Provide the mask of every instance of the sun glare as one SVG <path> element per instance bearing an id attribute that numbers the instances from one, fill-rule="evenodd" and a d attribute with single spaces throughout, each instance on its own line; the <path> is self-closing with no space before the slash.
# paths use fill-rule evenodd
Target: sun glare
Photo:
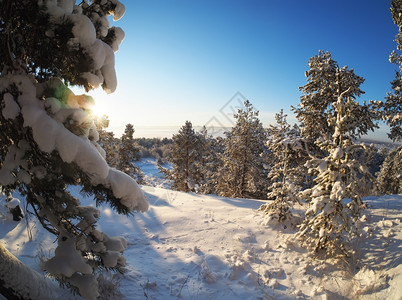
<path id="1" fill-rule="evenodd" d="M 95 90 L 97 91 L 92 91 L 88 93 L 94 99 L 94 103 L 91 108 L 93 114 L 98 117 L 102 117 L 104 115 L 108 115 L 108 110 L 110 107 L 108 108 L 108 105 L 107 105 L 110 100 L 111 99 L 108 99 L 106 94 L 102 91 L 101 91 Z"/>
<path id="2" fill-rule="evenodd" d="M 95 99 L 95 103 L 93 107 L 92 105 L 92 110 L 93 114 L 99 117 L 100 117 L 107 114 L 107 110 L 103 102 Z"/>

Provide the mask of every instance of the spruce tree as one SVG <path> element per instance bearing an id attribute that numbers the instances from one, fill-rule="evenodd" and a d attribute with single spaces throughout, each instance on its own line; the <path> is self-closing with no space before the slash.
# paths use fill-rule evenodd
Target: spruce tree
<path id="1" fill-rule="evenodd" d="M 294 204 L 299 202 L 298 193 L 303 188 L 306 181 L 304 164 L 308 158 L 303 147 L 303 141 L 301 140 L 299 128 L 295 125 L 293 128 L 287 123 L 286 116 L 282 110 L 275 116 L 277 125 L 270 125 L 268 129 L 268 141 L 267 145 L 270 159 L 270 167 L 268 177 L 270 184 L 267 196 L 267 200 L 272 200 L 272 202 L 262 205 L 259 209 L 267 214 L 269 219 L 278 222 L 285 222 L 291 225 L 296 225 L 297 221 L 291 211 Z"/>
<path id="2" fill-rule="evenodd" d="M 79 200 L 70 194 L 68 186 L 79 186 L 83 193 L 94 197 L 97 204 L 106 203 L 120 213 L 129 214 L 135 211 L 145 211 L 148 206 L 145 196 L 131 177 L 108 166 L 98 143 L 99 136 L 91 109 L 94 104 L 93 98 L 83 95 L 75 95 L 66 85 L 79 85 L 89 89 L 101 86 L 107 93 L 116 90 L 116 76 L 114 68 L 114 55 L 124 35 L 120 28 L 110 27 L 107 17 L 113 13 L 115 21 L 124 14 L 124 7 L 118 0 L 105 0 L 83 1 L 77 6 L 73 0 L 58 1 L 2 0 L 0 14 L 0 179 L 1 189 L 9 195 L 16 190 L 25 197 L 27 204 L 44 228 L 57 237 L 57 246 L 54 256 L 43 264 L 44 269 L 63 284 L 75 289 L 86 299 L 95 299 L 99 296 L 96 277 L 97 269 L 122 269 L 125 260 L 122 254 L 128 243 L 121 237 L 111 237 L 97 229 L 96 223 L 100 213 L 95 207 L 81 206 Z M 11 299 L 44 299 L 49 290 L 37 291 L 34 287 L 41 277 L 25 268 L 0 245 L 0 293 Z"/>
<path id="3" fill-rule="evenodd" d="M 133 162 L 138 159 L 139 152 L 134 143 L 133 133 L 135 132 L 133 124 L 127 124 L 124 132 L 121 138 L 121 141 L 119 145 L 118 158 L 118 164 L 117 169 L 122 171 L 134 178 L 138 182 L 142 182 L 143 172 L 139 168 L 135 166 Z"/>
<path id="4" fill-rule="evenodd" d="M 250 198 L 257 198 L 262 199 L 266 197 L 267 179 L 267 171 L 265 168 L 264 154 L 266 151 L 266 146 L 267 134 L 262 124 L 258 118 L 259 112 L 255 110 L 250 102 L 247 99 L 244 103 L 244 109 L 239 109 L 237 114 L 235 114 L 236 124 L 230 132 L 226 132 L 226 137 L 224 141 L 225 149 L 221 157 L 222 165 L 219 171 L 219 177 L 216 189 L 221 196 L 227 197 Z"/>
<path id="5" fill-rule="evenodd" d="M 375 126 L 372 112 L 364 105 L 360 105 L 353 97 L 352 91 L 360 91 L 359 87 L 363 80 L 346 67 L 340 68 L 336 66 L 334 77 L 329 77 L 333 82 L 321 82 L 315 87 L 318 91 L 327 89 L 320 84 L 328 85 L 335 88 L 332 93 L 327 95 L 331 100 L 326 102 L 329 107 L 322 110 L 332 112 L 327 114 L 327 126 L 317 133 L 322 135 L 317 137 L 317 146 L 327 155 L 321 158 L 312 156 L 308 162 L 309 172 L 318 174 L 314 180 L 315 184 L 312 188 L 301 192 L 301 197 L 308 201 L 310 205 L 305 214 L 305 219 L 300 226 L 297 236 L 301 239 L 302 243 L 315 253 L 323 251 L 328 255 L 334 256 L 339 255 L 345 256 L 350 255 L 353 250 L 349 247 L 350 240 L 359 235 L 359 221 L 361 212 L 365 206 L 359 192 L 359 186 L 372 179 L 370 172 L 357 158 L 357 153 L 364 145 L 353 145 L 353 138 L 359 134 L 366 134 L 368 130 L 372 130 Z M 311 126 L 312 122 L 305 122 L 304 126 Z M 307 128 L 306 132 L 311 132 L 311 128 Z M 302 97 L 301 103 L 307 98 Z M 309 76 L 308 81 L 313 80 Z M 344 199 L 350 199 L 349 203 Z"/>

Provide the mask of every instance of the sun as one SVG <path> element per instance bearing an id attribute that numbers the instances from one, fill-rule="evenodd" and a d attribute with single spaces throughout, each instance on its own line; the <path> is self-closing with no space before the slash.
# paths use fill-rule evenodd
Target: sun
<path id="1" fill-rule="evenodd" d="M 104 115 L 108 115 L 110 112 L 110 98 L 102 91 L 97 90 L 93 90 L 88 93 L 93 99 L 93 105 L 92 103 L 90 110 L 91 108 L 92 114 L 96 117 L 103 117 Z"/>
<path id="2" fill-rule="evenodd" d="M 95 98 L 95 102 L 94 104 L 91 108 L 93 114 L 98 117 L 103 117 L 101 116 L 107 115 L 107 111 L 106 106 L 104 102 L 105 101 L 96 100 Z"/>

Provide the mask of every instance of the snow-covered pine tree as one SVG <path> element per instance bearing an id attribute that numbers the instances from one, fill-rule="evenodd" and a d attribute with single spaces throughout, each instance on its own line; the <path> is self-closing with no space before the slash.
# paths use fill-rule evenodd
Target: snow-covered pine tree
<path id="1" fill-rule="evenodd" d="M 402 146 L 399 147 L 391 151 L 387 156 L 384 162 L 381 167 L 380 171 L 377 175 L 377 184 L 380 194 L 402 194 Z"/>
<path id="2" fill-rule="evenodd" d="M 333 117 L 335 113 L 335 107 L 331 104 L 337 102 L 338 89 L 345 92 L 345 97 L 354 99 L 364 93 L 359 86 L 365 81 L 362 77 L 355 75 L 353 70 L 349 70 L 347 67 L 341 68 L 342 76 L 337 79 L 338 66 L 337 62 L 332 59 L 330 52 L 319 51 L 319 54 L 311 58 L 308 63 L 309 70 L 306 71 L 307 84 L 299 88 L 303 94 L 300 99 L 300 102 L 297 108 L 292 108 L 296 115 L 301 127 L 303 137 L 310 139 L 313 143 L 319 138 L 323 138 L 328 141 L 331 139 L 335 129 L 333 124 L 327 121 L 329 118 Z M 359 134 L 367 130 L 363 125 L 356 127 L 355 131 Z M 360 108 L 366 110 L 365 105 Z"/>
<path id="3" fill-rule="evenodd" d="M 134 143 L 133 133 L 135 132 L 133 124 L 127 124 L 124 132 L 120 140 L 119 148 L 118 153 L 118 164 L 117 168 L 127 174 L 134 178 L 137 182 L 141 183 L 143 179 L 143 172 L 139 168 L 135 166 L 133 162 L 138 159 L 139 152 Z"/>
<path id="4" fill-rule="evenodd" d="M 355 154 L 355 158 L 359 160 L 363 165 L 367 166 L 368 169 L 371 175 L 375 178 L 378 174 L 382 166 L 389 151 L 384 147 L 379 149 L 375 144 L 370 144 L 359 150 Z M 377 181 L 372 181 L 374 182 L 369 182 L 365 185 L 360 185 L 360 194 L 364 197 L 377 194 L 378 190 Z"/>
<path id="5" fill-rule="evenodd" d="M 166 169 L 162 169 L 162 171 L 168 179 L 173 180 L 172 188 L 179 191 L 191 192 L 195 192 L 201 178 L 197 165 L 200 158 L 199 148 L 200 142 L 199 136 L 195 132 L 190 121 L 186 121 L 177 134 L 173 135 L 173 139 L 172 156 L 169 160 L 173 166 L 171 170 Z"/>
<path id="6" fill-rule="evenodd" d="M 371 174 L 374 176 L 379 172 L 388 154 L 389 150 L 385 147 L 380 148 L 374 144 L 369 144 L 371 145 L 366 146 L 366 151 L 363 152 L 360 159 L 361 159 L 363 163 L 367 166 Z"/>
<path id="7" fill-rule="evenodd" d="M 200 178 L 199 181 L 199 186 L 196 192 L 204 194 L 216 194 L 215 186 L 216 186 L 218 179 L 218 170 L 221 165 L 221 161 L 218 157 L 219 153 L 222 153 L 222 146 L 216 139 L 209 135 L 205 126 L 198 132 L 199 142 L 199 149 L 200 157 L 196 164 Z"/>
<path id="8" fill-rule="evenodd" d="M 313 188 L 301 192 L 301 197 L 308 201 L 310 205 L 305 214 L 305 219 L 300 226 L 297 236 L 308 249 L 315 253 L 322 251 L 331 256 L 341 255 L 346 256 L 353 251 L 349 246 L 350 240 L 359 235 L 359 225 L 360 215 L 364 205 L 358 187 L 372 178 L 368 169 L 356 157 L 356 152 L 365 146 L 352 144 L 355 135 L 364 134 L 376 127 L 373 121 L 373 114 L 366 105 L 360 105 L 353 97 L 352 90 L 361 92 L 359 86 L 364 80 L 346 67 L 340 68 L 336 66 L 335 72 L 333 77 L 324 76 L 334 81 L 322 82 L 315 87 L 318 93 L 326 88 L 322 84 L 335 87 L 327 97 L 332 100 L 325 103 L 333 108 L 321 108 L 321 111 L 328 111 L 327 118 L 328 125 L 319 132 L 323 136 L 316 143 L 326 156 L 322 158 L 312 157 L 306 164 L 310 172 L 318 172 Z M 304 122 L 308 127 L 312 122 Z M 311 128 L 306 128 L 307 132 L 311 132 Z M 323 68 L 327 70 L 332 73 L 332 69 Z M 308 77 L 309 82 L 314 78 Z M 302 96 L 302 101 L 307 98 Z M 311 89 L 308 93 L 314 93 Z"/>
<path id="9" fill-rule="evenodd" d="M 101 147 L 105 150 L 105 157 L 106 161 L 110 167 L 117 168 L 118 168 L 119 158 L 118 153 L 119 155 L 119 151 L 120 139 L 115 137 L 113 132 L 104 130 L 105 129 L 101 129 L 100 131 L 99 129 L 99 140 L 98 142 Z"/>
<path id="10" fill-rule="evenodd" d="M 390 127 L 390 132 L 387 136 L 394 141 L 402 141 L 402 86 L 402 56 L 395 51 L 393 51 L 389 58 L 390 62 L 396 64 L 400 70 L 396 71 L 395 79 L 391 83 L 391 91 L 387 95 L 385 102 L 381 101 L 374 101 L 383 119 Z M 399 30 L 398 34 L 396 36 L 395 40 L 397 44 L 397 50 L 402 51 L 402 0 L 391 0 L 391 12 L 394 23 L 398 26 Z"/>
<path id="11" fill-rule="evenodd" d="M 291 211 L 293 204 L 299 202 L 298 194 L 303 188 L 306 181 L 305 175 L 306 171 L 304 165 L 308 156 L 304 150 L 303 141 L 301 140 L 299 128 L 297 126 L 291 127 L 286 120 L 287 115 L 282 110 L 275 115 L 277 125 L 270 125 L 268 129 L 268 140 L 267 144 L 270 160 L 270 165 L 268 177 L 270 181 L 267 197 L 268 200 L 274 200 L 269 203 L 262 205 L 259 210 L 267 214 L 269 219 L 279 223 L 285 221 L 290 225 L 296 225 L 297 221 L 294 217 Z"/>
<path id="12" fill-rule="evenodd" d="M 223 154 L 221 155 L 222 165 L 219 171 L 218 183 L 216 188 L 219 194 L 225 197 L 254 198 L 265 199 L 267 187 L 267 170 L 265 169 L 264 152 L 266 152 L 266 146 L 267 136 L 266 131 L 258 118 L 259 112 L 255 110 L 250 102 L 247 99 L 244 103 L 244 109 L 239 109 L 237 114 L 233 115 L 237 122 L 230 132 L 226 132 L 226 138 L 224 139 L 225 149 Z"/>
<path id="13" fill-rule="evenodd" d="M 382 117 L 390 127 L 390 132 L 387 136 L 394 141 L 402 141 L 402 128 L 401 130 L 402 121 L 402 55 L 398 55 L 397 51 L 393 51 L 390 56 L 390 62 L 396 64 L 400 70 L 396 72 L 395 80 L 391 81 L 391 92 L 388 93 L 385 102 L 377 101 L 375 103 Z M 377 182 L 380 193 L 387 194 L 393 193 L 398 194 L 402 192 L 402 148 L 401 146 L 388 154 L 377 176 Z M 397 25 L 399 30 L 395 40 L 397 44 L 397 50 L 402 52 L 402 0 L 391 0 L 391 10 L 393 21 Z"/>
<path id="14" fill-rule="evenodd" d="M 136 210 L 145 211 L 148 207 L 147 200 L 135 181 L 127 175 L 108 166 L 104 158 L 104 152 L 97 142 L 99 137 L 91 110 L 94 103 L 92 97 L 75 95 L 66 85 L 82 85 L 88 90 L 100 86 L 107 92 L 114 92 L 117 83 L 114 67 L 114 53 L 125 35 L 120 28 L 110 27 L 107 17 L 113 13 L 115 21 L 124 14 L 124 7 L 118 0 L 105 0 L 83 1 L 77 6 L 74 0 L 58 1 L 1 0 L 0 19 L 0 179 L 1 190 L 9 194 L 17 189 L 25 198 L 28 205 L 44 228 L 58 237 L 55 255 L 43 264 L 44 269 L 62 283 L 76 290 L 86 299 L 95 299 L 99 296 L 96 277 L 97 269 L 121 269 L 125 262 L 122 252 L 128 244 L 122 237 L 111 237 L 95 228 L 100 213 L 96 208 L 81 206 L 79 201 L 69 193 L 68 186 L 79 186 L 85 194 L 92 195 L 98 204 L 106 202 L 120 213 L 129 214 Z M 25 267 L 0 244 L 0 293 L 11 299 L 40 299 L 53 298 L 50 291 L 35 272 Z"/>
<path id="15" fill-rule="evenodd" d="M 109 121 L 108 116 L 104 115 L 96 118 L 95 123 L 99 136 L 98 143 L 105 152 L 105 157 L 106 161 L 110 167 L 117 168 L 119 159 L 118 158 L 118 152 L 120 141 L 117 137 L 116 139 L 113 132 L 108 131 L 104 130 L 109 126 Z"/>

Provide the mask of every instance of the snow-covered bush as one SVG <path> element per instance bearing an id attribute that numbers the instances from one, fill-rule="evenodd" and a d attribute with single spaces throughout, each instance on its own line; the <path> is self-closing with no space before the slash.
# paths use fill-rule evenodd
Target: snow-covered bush
<path id="1" fill-rule="evenodd" d="M 57 236 L 58 245 L 55 251 L 55 256 L 43 263 L 44 269 L 62 283 L 78 290 L 81 295 L 88 299 L 96 299 L 98 295 L 96 272 L 97 268 L 120 269 L 126 261 L 122 254 L 128 243 L 121 237 L 111 237 L 95 228 L 100 213 L 96 208 L 81 206 L 79 201 L 68 192 L 68 186 L 79 186 L 85 194 L 93 196 L 97 204 L 106 202 L 120 213 L 129 214 L 135 211 L 145 211 L 148 207 L 147 200 L 135 181 L 127 175 L 108 166 L 105 160 L 105 153 L 98 144 L 99 136 L 91 109 L 94 104 L 93 98 L 83 95 L 75 95 L 66 85 L 81 85 L 88 89 L 101 86 L 107 93 L 116 90 L 116 76 L 114 68 L 114 54 L 124 36 L 122 29 L 111 27 L 106 16 L 113 14 L 116 21 L 124 14 L 124 6 L 117 0 L 82 1 L 78 6 L 73 0 L 59 1 L 3 0 L 0 15 L 0 38 L 2 42 L 0 48 L 0 186 L 7 195 L 17 189 L 25 198 L 29 207 L 46 229 Z M 0 293 L 5 285 L 12 290 L 13 284 L 7 281 L 8 275 L 0 273 Z M 26 298 L 21 284 L 18 288 L 18 297 Z M 8 259 L 9 266 L 14 266 L 12 261 Z"/>

